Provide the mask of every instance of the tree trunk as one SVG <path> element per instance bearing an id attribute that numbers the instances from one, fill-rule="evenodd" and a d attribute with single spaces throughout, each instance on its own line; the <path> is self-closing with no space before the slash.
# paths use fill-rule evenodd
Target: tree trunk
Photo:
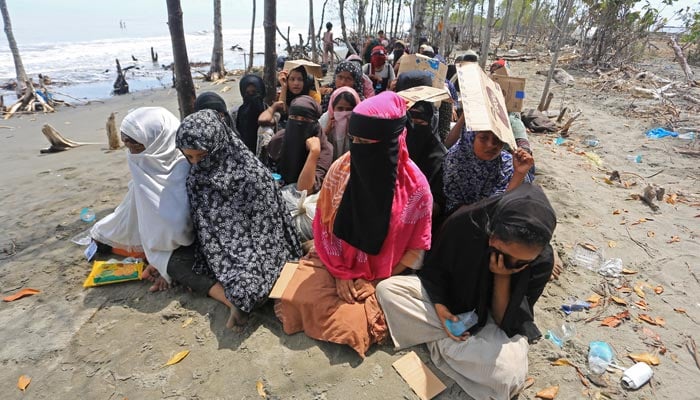
<path id="1" fill-rule="evenodd" d="M 516 22 L 516 26 L 513 38 L 511 42 L 510 48 L 512 49 L 513 48 L 518 35 L 519 35 L 521 27 L 521 24 L 522 18 L 527 7 L 528 2 L 526 0 L 522 0 L 522 4 Z"/>
<path id="2" fill-rule="evenodd" d="M 362 42 L 364 38 L 366 31 L 365 13 L 366 13 L 365 9 L 367 0 L 358 0 L 358 24 L 357 28 L 358 34 Z"/>
<path id="3" fill-rule="evenodd" d="M 265 55 L 264 78 L 266 90 L 266 99 L 267 104 L 272 104 L 276 96 L 276 36 L 276 0 L 264 0 L 264 20 L 263 24 L 265 33 Z"/>
<path id="4" fill-rule="evenodd" d="M 411 31 L 411 45 L 414 52 L 418 52 L 418 45 L 420 37 L 425 27 L 424 24 L 424 20 L 427 3 L 427 0 L 415 0 L 413 6 L 413 21 Z"/>
<path id="5" fill-rule="evenodd" d="M 477 0 L 473 0 L 469 6 L 468 19 L 468 27 L 467 32 L 469 39 L 469 47 L 472 48 L 474 43 L 473 27 L 474 23 L 474 15 L 477 2 Z"/>
<path id="6" fill-rule="evenodd" d="M 567 27 L 571 12 L 573 8 L 573 4 L 575 0 L 559 0 L 563 7 L 564 7 L 559 20 L 555 21 L 557 27 L 559 27 L 558 33 L 555 46 L 555 50 L 553 55 L 552 60 L 540 101 L 538 109 L 542 110 L 546 101 L 549 91 L 550 84 L 553 77 L 560 50 L 563 40 L 567 35 L 568 31 Z"/>
<path id="7" fill-rule="evenodd" d="M 339 9 L 341 24 L 341 31 L 343 38 L 344 43 L 345 43 L 349 53 L 352 54 L 357 54 L 357 50 L 353 48 L 348 40 L 346 26 L 344 13 L 345 5 L 345 0 L 339 0 Z"/>
<path id="8" fill-rule="evenodd" d="M 214 43 L 208 79 L 213 81 L 217 80 L 226 75 L 224 64 L 222 25 L 221 10 L 221 0 L 213 0 L 214 12 Z"/>
<path id="9" fill-rule="evenodd" d="M 490 46 L 491 31 L 491 27 L 493 22 L 495 7 L 495 0 L 488 0 L 488 9 L 486 23 L 486 27 L 481 45 L 481 54 L 479 60 L 479 64 L 484 70 L 488 59 L 488 54 Z"/>
<path id="10" fill-rule="evenodd" d="M 399 0 L 399 3 L 397 7 L 396 17 L 395 20 L 395 24 L 393 29 L 394 35 L 398 36 L 399 30 L 399 23 L 402 6 L 401 2 Z"/>
<path id="11" fill-rule="evenodd" d="M 325 11 L 328 1 L 329 0 L 324 0 L 322 8 L 322 12 L 319 26 L 317 32 L 317 38 L 319 39 L 321 38 L 321 34 L 324 24 L 325 15 Z"/>
<path id="12" fill-rule="evenodd" d="M 484 15 L 484 8 L 485 0 L 481 0 L 480 5 L 480 11 L 479 32 L 479 43 L 483 43 L 483 35 Z M 481 52 L 481 48 L 479 51 Z"/>
<path id="13" fill-rule="evenodd" d="M 445 0 L 442 19 L 443 23 L 443 30 L 440 37 L 439 50 L 441 55 L 446 56 L 447 54 L 447 47 L 448 29 L 448 25 L 450 12 L 452 4 L 452 0 Z"/>
<path id="14" fill-rule="evenodd" d="M 166 0 L 168 13 L 168 23 L 171 39 L 173 51 L 173 64 L 174 82 L 178 97 L 178 102 L 181 119 L 194 112 L 194 103 L 196 95 L 191 73 L 188 57 L 182 19 L 183 14 L 181 9 L 180 0 Z"/>
<path id="15" fill-rule="evenodd" d="M 12 30 L 11 21 L 7 7 L 6 0 L 0 0 L 0 11 L 3 17 L 4 29 L 10 49 L 12 54 L 15 67 L 17 84 L 16 89 L 17 97 L 19 98 L 26 87 L 26 83 L 28 80 L 17 45 Z"/>
<path id="16" fill-rule="evenodd" d="M 536 0 L 535 6 L 528 25 L 525 35 L 524 34 L 526 43 L 529 43 L 530 35 L 531 35 L 532 29 L 537 20 L 541 4 L 541 0 Z"/>
<path id="17" fill-rule="evenodd" d="M 505 14 L 502 23 L 502 29 L 501 36 L 499 42 L 500 47 L 506 40 L 508 36 L 509 27 L 511 10 L 512 6 L 513 0 L 507 0 Z"/>
<path id="18" fill-rule="evenodd" d="M 386 33 L 388 33 L 390 38 L 396 37 L 395 36 L 395 32 L 393 31 L 394 23 L 394 18 L 395 4 L 396 0 L 391 0 L 390 22 L 389 25 L 389 32 Z"/>
<path id="19" fill-rule="evenodd" d="M 315 31 L 314 21 L 313 6 L 313 0 L 309 0 L 309 31 L 308 33 L 310 37 L 312 50 L 312 60 L 314 63 L 318 63 L 318 55 L 316 38 Z"/>
<path id="20" fill-rule="evenodd" d="M 247 68 L 248 74 L 252 70 L 254 61 L 254 37 L 255 29 L 256 7 L 256 0 L 252 0 L 252 19 L 251 28 L 249 56 L 249 60 Z"/>

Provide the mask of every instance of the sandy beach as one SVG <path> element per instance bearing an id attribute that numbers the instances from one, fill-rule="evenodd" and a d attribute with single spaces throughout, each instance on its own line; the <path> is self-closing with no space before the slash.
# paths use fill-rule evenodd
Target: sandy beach
<path id="1" fill-rule="evenodd" d="M 108 151 L 104 122 L 116 110 L 118 124 L 132 107 L 162 105 L 179 116 L 174 89 L 139 92 L 81 106 L 61 107 L 53 114 L 21 115 L 0 123 L 0 203 L 0 292 L 3 297 L 27 287 L 42 291 L 36 295 L 1 304 L 0 392 L 5 399 L 85 398 L 90 399 L 257 399 L 260 384 L 270 399 L 419 399 L 390 365 L 407 351 L 395 351 L 389 344 L 374 346 L 363 361 L 348 347 L 315 341 L 301 334 L 286 336 L 269 303 L 254 314 L 242 334 L 226 330 L 227 309 L 212 299 L 195 296 L 178 286 L 166 292 L 148 293 L 148 282 L 133 282 L 92 289 L 81 288 L 90 268 L 79 246 L 69 240 L 91 226 L 78 218 L 82 207 L 91 207 L 100 219 L 119 205 L 130 177 L 123 150 Z M 687 347 L 690 339 L 700 340 L 697 322 L 700 318 L 700 182 L 700 167 L 697 156 L 681 154 L 674 149 L 698 149 L 697 145 L 677 138 L 647 139 L 643 132 L 666 122 L 658 110 L 659 100 L 631 98 L 630 92 L 596 88 L 596 76 L 570 71 L 577 80 L 570 88 L 554 84 L 552 110 L 561 104 L 582 112 L 564 145 L 554 144 L 555 135 L 531 134 L 537 169 L 537 182 L 546 190 L 560 220 L 553 240 L 566 268 L 558 280 L 549 283 L 536 308 L 536 322 L 543 333 L 565 322 L 575 325 L 577 334 L 560 348 L 545 338 L 529 348 L 530 373 L 535 382 L 519 398 L 534 399 L 537 391 L 549 386 L 559 386 L 558 399 L 606 398 L 645 399 L 697 399 L 700 369 Z M 597 387 L 570 366 L 554 366 L 551 362 L 564 357 L 586 374 L 589 341 L 605 340 L 614 348 L 618 366 L 633 366 L 629 353 L 650 353 L 659 357 L 652 383 L 635 392 L 620 387 L 621 371 L 609 370 Z M 571 263 L 576 243 L 592 243 L 604 252 L 605 259 L 620 258 L 630 273 L 611 279 Z M 533 72 L 547 68 L 548 62 L 512 63 L 512 74 L 527 78 L 525 108 L 535 108 L 546 78 Z M 40 130 L 47 123 L 73 141 L 97 143 L 54 154 L 38 154 L 49 145 Z M 424 346 L 412 349 L 448 386 L 436 399 L 444 400 L 468 398 L 456 384 L 434 367 Z M 237 79 L 218 86 L 197 82 L 198 92 L 231 88 L 222 95 L 230 106 L 240 101 Z M 597 307 L 566 316 L 559 310 L 562 304 L 589 298 L 596 292 L 601 296 Z M 631 196 L 641 194 L 648 184 L 665 188 L 666 197 L 657 202 L 658 212 Z M 682 81 L 680 69 L 669 58 L 644 66 L 669 79 Z M 677 102 L 683 126 L 700 127 L 699 107 Z M 629 317 L 616 327 L 601 326 L 602 319 L 629 310 Z M 186 349 L 191 353 L 178 365 L 162 367 L 171 356 Z M 587 149 L 579 140 L 593 134 L 601 144 Z M 16 387 L 21 374 L 33 379 L 24 393 Z M 605 182 L 613 170 L 619 171 L 621 181 Z M 582 152 L 596 153 L 603 162 L 598 165 Z M 642 155 L 641 164 L 628 160 L 627 155 Z M 660 325 L 653 325 L 639 318 L 645 313 Z M 686 92 L 700 99 L 699 87 Z"/>

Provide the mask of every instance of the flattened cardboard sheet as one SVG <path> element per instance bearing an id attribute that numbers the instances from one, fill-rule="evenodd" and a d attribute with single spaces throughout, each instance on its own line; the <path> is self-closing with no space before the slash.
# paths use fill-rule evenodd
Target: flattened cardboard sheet
<path id="1" fill-rule="evenodd" d="M 429 400 L 431 399 L 446 389 L 446 387 L 432 371 L 423 363 L 415 352 L 412 351 L 392 364 L 394 368 L 399 374 L 408 384 L 415 393 L 423 400 Z"/>

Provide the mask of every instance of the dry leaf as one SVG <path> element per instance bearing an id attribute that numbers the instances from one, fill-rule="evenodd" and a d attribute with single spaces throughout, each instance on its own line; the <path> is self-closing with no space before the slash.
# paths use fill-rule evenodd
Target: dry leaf
<path id="1" fill-rule="evenodd" d="M 615 317 L 622 320 L 623 319 L 629 319 L 630 315 L 630 311 L 629 310 L 625 310 L 615 315 Z"/>
<path id="2" fill-rule="evenodd" d="M 599 303 L 601 299 L 601 296 L 595 293 L 590 296 L 589 297 L 589 298 L 585 300 L 590 304 L 591 308 L 598 306 Z"/>
<path id="3" fill-rule="evenodd" d="M 31 381 L 31 377 L 25 375 L 21 375 L 18 380 L 17 386 L 21 391 L 25 391 L 26 389 L 29 385 Z"/>
<path id="4" fill-rule="evenodd" d="M 191 317 L 189 318 L 183 322 L 182 326 L 180 327 L 184 328 L 191 324 L 193 322 L 193 318 Z"/>
<path id="5" fill-rule="evenodd" d="M 178 353 L 171 357 L 165 365 L 166 366 L 168 366 L 176 364 L 183 360 L 186 356 L 187 357 L 190 352 L 189 350 L 185 350 Z"/>
<path id="6" fill-rule="evenodd" d="M 673 310 L 678 313 L 685 314 L 688 312 L 685 309 L 681 308 L 674 308 Z"/>
<path id="7" fill-rule="evenodd" d="M 622 305 L 627 305 L 627 303 L 625 300 L 615 296 L 610 296 L 611 300 L 617 304 Z"/>
<path id="8" fill-rule="evenodd" d="M 629 274 L 627 275 L 634 274 L 638 273 L 638 271 L 637 271 L 625 268 L 622 269 L 624 270 L 620 271 L 624 274 Z"/>
<path id="9" fill-rule="evenodd" d="M 560 358 L 550 364 L 553 366 L 573 366 L 569 360 L 564 358 Z"/>
<path id="10" fill-rule="evenodd" d="M 650 324 L 654 325 L 661 325 L 665 324 L 665 320 L 662 318 L 654 318 L 646 314 L 639 314 L 638 318 Z M 663 323 L 659 324 L 659 322 Z"/>
<path id="11" fill-rule="evenodd" d="M 668 196 L 667 194 L 665 201 L 669 204 L 676 204 L 678 200 L 678 195 L 676 194 L 669 194 Z"/>
<path id="12" fill-rule="evenodd" d="M 618 245 L 617 244 L 616 242 L 611 240 L 611 241 L 608 242 L 609 249 L 610 248 L 614 248 Z"/>
<path id="13" fill-rule="evenodd" d="M 618 215 L 622 212 L 618 209 L 617 209 L 613 211 L 613 215 Z"/>
<path id="14" fill-rule="evenodd" d="M 676 235 L 670 237 L 672 238 L 666 243 L 673 243 L 680 242 L 681 240 L 679 236 L 674 236 Z"/>
<path id="15" fill-rule="evenodd" d="M 643 326 L 642 331 L 644 334 L 645 335 L 651 339 L 657 341 L 657 342 L 661 342 L 660 336 L 655 332 L 648 328 L 644 327 Z"/>
<path id="16" fill-rule="evenodd" d="M 654 288 L 654 292 L 657 294 L 660 294 L 664 292 L 664 288 L 660 285 Z"/>
<path id="17" fill-rule="evenodd" d="M 655 237 L 655 232 L 653 231 L 648 231 L 647 234 L 648 237 L 651 238 Z"/>
<path id="18" fill-rule="evenodd" d="M 257 393 L 258 393 L 260 397 L 265 398 L 267 398 L 267 395 L 265 390 L 264 385 L 262 381 L 257 381 L 256 384 Z"/>
<path id="19" fill-rule="evenodd" d="M 656 324 L 660 326 L 665 326 L 666 322 L 665 318 L 661 317 L 656 317 L 655 320 Z"/>
<path id="20" fill-rule="evenodd" d="M 632 291 L 632 289 L 626 286 L 622 286 L 616 289 L 621 293 L 631 293 Z"/>
<path id="21" fill-rule="evenodd" d="M 536 393 L 536 397 L 539 398 L 547 400 L 553 400 L 557 395 L 559 390 L 559 386 L 553 386 L 543 389 Z"/>
<path id="22" fill-rule="evenodd" d="M 642 285 L 638 283 L 634 287 L 634 291 L 639 297 L 644 298 L 645 298 L 645 293 L 644 293 Z"/>
<path id="23" fill-rule="evenodd" d="M 30 296 L 40 293 L 40 290 L 36 289 L 29 288 L 25 288 L 14 294 L 3 298 L 3 301 L 7 302 L 11 302 L 19 299 L 23 297 Z"/>
<path id="24" fill-rule="evenodd" d="M 650 354 L 651 353 L 640 353 L 638 354 L 629 354 L 628 356 L 636 362 L 643 362 L 653 366 L 659 365 L 660 363 L 658 356 Z"/>
<path id="25" fill-rule="evenodd" d="M 647 310 L 648 306 L 648 305 L 645 300 L 642 299 L 634 303 L 637 306 L 641 309 L 643 310 Z"/>
<path id="26" fill-rule="evenodd" d="M 525 382 L 523 389 L 524 390 L 530 388 L 535 383 L 535 379 L 532 377 L 528 377 Z"/>
<path id="27" fill-rule="evenodd" d="M 619 326 L 622 322 L 620 319 L 614 316 L 610 316 L 605 318 L 601 322 L 601 326 L 607 326 L 613 328 Z"/>
<path id="28" fill-rule="evenodd" d="M 599 250 L 597 248 L 595 245 L 588 243 L 580 243 L 582 244 L 578 244 L 585 249 L 595 252 Z"/>
<path id="29" fill-rule="evenodd" d="M 647 222 L 648 220 L 649 222 L 649 220 L 645 218 L 642 218 L 632 223 L 631 225 L 636 225 Z"/>

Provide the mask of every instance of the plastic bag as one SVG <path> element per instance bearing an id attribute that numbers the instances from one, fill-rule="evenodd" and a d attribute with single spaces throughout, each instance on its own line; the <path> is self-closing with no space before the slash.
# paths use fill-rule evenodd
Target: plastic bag
<path id="1" fill-rule="evenodd" d="M 316 205 L 318 198 L 318 194 L 315 194 L 307 196 L 306 191 L 298 191 L 293 183 L 282 188 L 282 195 L 295 227 L 300 236 L 302 242 L 313 239 L 313 232 L 312 225 L 316 210 Z"/>
<path id="2" fill-rule="evenodd" d="M 83 285 L 85 288 L 135 280 L 141 280 L 144 267 L 144 262 L 130 263 L 122 261 L 117 262 L 111 261 L 95 261 L 91 271 Z"/>

